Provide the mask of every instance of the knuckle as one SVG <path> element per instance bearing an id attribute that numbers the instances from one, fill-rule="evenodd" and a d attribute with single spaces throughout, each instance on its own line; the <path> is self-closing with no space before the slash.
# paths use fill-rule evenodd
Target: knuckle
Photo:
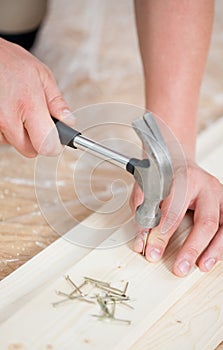
<path id="1" fill-rule="evenodd" d="M 167 224 L 168 222 L 170 223 L 174 223 L 178 220 L 179 214 L 175 212 L 171 211 L 167 211 L 166 216 L 167 214 L 166 219 Z"/>
<path id="2" fill-rule="evenodd" d="M 156 246 L 162 248 L 166 247 L 167 243 L 163 237 L 159 236 L 156 232 L 154 234 L 151 230 L 151 232 L 148 237 L 148 243 L 153 246 Z"/>
<path id="3" fill-rule="evenodd" d="M 55 96 L 48 100 L 48 102 L 49 104 L 60 105 L 62 104 L 65 105 L 65 103 L 61 95 L 59 94 Z"/>
<path id="4" fill-rule="evenodd" d="M 219 180 L 215 177 L 214 176 L 210 176 L 209 183 L 210 181 L 210 186 L 213 192 L 214 189 L 219 189 L 220 184 L 221 185 Z"/>
<path id="5" fill-rule="evenodd" d="M 41 63 L 40 63 L 38 68 L 39 68 L 40 75 L 43 79 L 44 82 L 51 81 L 55 83 L 56 83 L 54 76 L 52 72 L 45 64 Z"/>
<path id="6" fill-rule="evenodd" d="M 16 114 L 22 117 L 27 113 L 30 114 L 33 112 L 34 108 L 33 109 L 33 104 L 30 98 L 26 97 L 18 99 L 17 103 L 16 104 Z"/>
<path id="7" fill-rule="evenodd" d="M 161 230 L 163 233 L 171 230 L 176 225 L 179 220 L 179 213 L 177 213 L 174 211 L 164 211 L 166 210 L 162 211 L 162 217 L 164 218 L 163 223 L 161 229 Z"/>
<path id="8" fill-rule="evenodd" d="M 165 247 L 167 243 L 162 237 L 158 236 L 157 235 L 156 241 L 158 246 L 161 247 Z"/>
<path id="9" fill-rule="evenodd" d="M 50 113 L 56 117 L 56 116 L 60 117 L 62 115 L 62 111 L 68 109 L 67 105 L 63 98 L 60 94 L 57 95 L 49 99 L 48 100 L 48 104 Z"/>
<path id="10" fill-rule="evenodd" d="M 196 261 L 200 254 L 199 250 L 198 249 L 198 248 L 191 246 L 187 248 L 186 253 L 187 255 L 191 257 L 194 261 Z"/>
<path id="11" fill-rule="evenodd" d="M 45 72 L 45 73 L 49 79 L 54 79 L 53 73 L 52 72 L 49 68 L 48 66 L 41 62 L 41 66 L 42 68 Z"/>
<path id="12" fill-rule="evenodd" d="M 50 80 L 52 83 L 52 81 L 55 82 L 55 79 L 52 72 L 51 71 L 45 64 L 39 61 L 38 61 L 36 65 L 35 64 L 35 69 L 36 73 L 40 78 L 41 82 L 42 82 L 44 87 L 47 88 L 47 86 Z"/>
<path id="13" fill-rule="evenodd" d="M 201 229 L 204 233 L 208 232 L 212 232 L 217 231 L 219 225 L 219 221 L 216 215 L 211 215 L 204 218 L 202 219 L 200 224 L 201 224 L 200 230 Z"/>

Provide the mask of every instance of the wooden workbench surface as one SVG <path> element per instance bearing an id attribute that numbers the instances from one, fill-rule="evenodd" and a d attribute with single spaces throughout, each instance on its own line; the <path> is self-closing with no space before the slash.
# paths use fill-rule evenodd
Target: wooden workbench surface
<path id="1" fill-rule="evenodd" d="M 112 101 L 119 101 L 143 106 L 143 86 L 142 71 L 138 53 L 132 5 L 128 0 L 116 2 L 97 0 L 97 5 L 89 0 L 83 5 L 82 1 L 66 1 L 66 8 L 62 0 L 54 0 L 49 7 L 49 12 L 34 51 L 35 55 L 45 62 L 53 71 L 66 99 L 73 110 L 79 107 L 94 103 Z M 0 146 L 0 278 L 2 279 L 58 238 L 42 216 L 36 200 L 34 181 L 35 160 L 28 160 L 21 156 L 9 146 Z M 215 120 L 223 114 L 223 25 L 222 21 L 223 9 L 223 4 L 222 0 L 216 0 L 216 14 L 213 39 L 202 89 L 198 118 L 199 130 L 206 128 Z M 67 174 L 65 180 L 61 182 L 61 190 L 67 202 L 71 202 L 79 220 L 89 215 L 91 211 L 80 205 L 70 189 L 72 182 Z M 39 185 L 46 194 L 50 192 L 50 184 L 44 181 Z M 104 188 L 97 187 L 97 191 L 103 195 Z M 64 167 L 69 170 L 70 157 Z"/>
<path id="2" fill-rule="evenodd" d="M 187 214 L 177 232 L 172 239 L 162 260 L 156 264 L 150 264 L 140 255 L 132 252 L 132 241 L 135 231 L 135 227 L 127 200 L 122 204 L 125 191 L 119 191 L 115 201 L 109 207 L 107 202 L 94 213 L 70 230 L 63 236 L 1 282 L 0 295 L 0 342 L 3 349 L 37 350 L 42 349 L 68 350 L 72 348 L 85 349 L 136 349 L 173 350 L 182 349 L 213 350 L 222 339 L 223 323 L 222 287 L 223 283 L 222 262 L 218 263 L 210 273 L 202 273 L 195 267 L 186 278 L 178 278 L 171 273 L 177 251 L 190 231 L 193 223 L 191 215 Z M 68 285 L 64 276 L 69 276 L 79 285 L 86 276 L 109 282 L 122 289 L 126 286 L 132 309 L 117 305 L 113 322 L 98 322 L 92 315 L 100 317 L 101 313 L 94 301 L 97 293 L 104 293 L 86 286 L 74 295 L 75 300 L 62 300 L 76 285 Z M 199 136 L 197 157 L 200 165 L 223 181 L 222 167 L 219 163 L 223 150 L 222 138 L 223 118 L 216 122 Z M 78 293 L 83 293 L 88 300 L 78 300 Z M 52 194 L 52 182 L 47 197 Z M 60 214 L 60 219 L 64 222 L 65 216 Z M 103 283 L 103 290 L 110 287 Z"/>

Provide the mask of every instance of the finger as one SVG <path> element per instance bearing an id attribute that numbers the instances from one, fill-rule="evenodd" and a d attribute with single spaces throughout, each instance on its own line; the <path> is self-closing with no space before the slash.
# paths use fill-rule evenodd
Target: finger
<path id="1" fill-rule="evenodd" d="M 54 123 L 51 118 L 47 105 L 44 93 L 40 83 L 40 87 L 37 86 L 35 91 L 29 99 L 29 102 L 26 97 L 26 100 L 22 102 L 25 106 L 22 117 L 24 121 L 24 125 L 26 129 L 35 151 L 39 154 L 50 156 L 58 155 L 63 149 L 59 139 L 59 136 Z"/>
<path id="2" fill-rule="evenodd" d="M 3 133 L 0 131 L 0 144 L 3 144 L 8 143 L 8 142 Z"/>
<path id="3" fill-rule="evenodd" d="M 219 228 L 216 234 L 207 248 L 201 256 L 198 261 L 198 265 L 201 270 L 202 271 L 206 272 L 212 269 L 217 262 L 217 261 L 222 260 L 223 260 L 223 204 L 221 207 L 220 224 Z"/>
<path id="4" fill-rule="evenodd" d="M 152 262 L 159 261 L 163 255 L 170 239 L 173 235 L 179 226 L 188 208 L 189 196 L 184 190 L 184 188 L 181 184 L 181 191 L 180 188 L 180 183 L 178 178 L 178 183 L 175 182 L 172 187 L 170 195 L 165 199 L 163 201 L 161 207 L 162 215 L 160 223 L 158 226 L 152 229 L 148 237 L 146 251 L 146 259 Z"/>
<path id="5" fill-rule="evenodd" d="M 133 250 L 138 253 L 142 253 L 144 248 L 144 231 L 146 230 L 143 230 L 139 231 L 136 235 L 135 242 L 134 240 Z"/>
<path id="6" fill-rule="evenodd" d="M 46 65 L 44 70 L 41 69 L 40 75 L 41 81 L 44 91 L 47 104 L 50 114 L 59 120 L 62 120 L 71 126 L 73 126 L 75 119 L 68 107 L 67 103 L 66 102 L 62 96 L 54 77 L 51 71 L 50 71 Z"/>
<path id="7" fill-rule="evenodd" d="M 134 185 L 130 199 L 129 204 L 132 211 L 134 213 L 139 205 L 143 202 L 143 193 L 139 185 L 135 181 Z M 142 253 L 144 252 L 145 244 L 145 233 L 147 238 L 148 236 L 148 229 L 145 230 L 144 228 L 140 227 L 138 227 L 138 231 L 136 234 L 135 240 L 133 246 L 133 250 L 138 253 Z M 145 232 L 146 230 L 146 234 Z"/>
<path id="8" fill-rule="evenodd" d="M 9 118 L 4 117 L 3 120 L 4 120 L 4 124 L 2 125 L 1 140 L 0 142 L 8 143 L 15 147 L 16 150 L 23 155 L 30 158 L 36 157 L 37 153 L 33 147 L 28 135 L 21 120 L 21 119 L 16 118 L 16 113 L 12 115 L 15 117 L 11 120 L 9 120 Z M 12 122 L 13 128 L 12 128 L 10 124 L 11 124 Z"/>
<path id="9" fill-rule="evenodd" d="M 194 217 L 194 225 L 191 232 L 185 241 L 178 255 L 174 264 L 174 273 L 178 276 L 182 277 L 188 274 L 200 255 L 208 245 L 216 233 L 218 229 L 219 221 L 219 199 L 212 192 L 208 191 L 203 191 L 198 197 L 196 201 Z"/>
<path id="10" fill-rule="evenodd" d="M 143 199 L 143 194 L 140 187 L 139 187 L 138 183 L 135 182 L 133 188 L 131 196 L 129 202 L 130 207 L 133 213 L 135 213 L 137 207 L 142 203 Z M 144 246 L 144 229 L 139 227 L 135 239 L 133 246 L 133 250 L 138 253 L 142 253 Z"/>
<path id="11" fill-rule="evenodd" d="M 202 255 L 198 262 L 198 265 L 201 270 L 205 272 L 210 271 L 219 260 L 223 260 L 223 227 L 221 226 L 212 241 L 209 245 L 208 247 Z"/>
<path id="12" fill-rule="evenodd" d="M 153 262 L 157 262 L 160 260 L 164 253 L 166 247 L 169 241 L 170 237 L 170 236 L 167 235 L 165 236 L 160 235 L 160 231 L 155 229 L 153 229 L 148 236 L 145 251 L 145 256 L 148 261 Z"/>

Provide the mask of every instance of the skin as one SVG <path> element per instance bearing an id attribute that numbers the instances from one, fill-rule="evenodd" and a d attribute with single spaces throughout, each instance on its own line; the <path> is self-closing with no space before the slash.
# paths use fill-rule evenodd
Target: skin
<path id="1" fill-rule="evenodd" d="M 196 117 L 200 87 L 207 57 L 212 28 L 214 5 L 214 0 L 170 0 L 166 1 L 160 0 L 135 0 L 135 7 L 137 28 L 145 76 L 146 107 L 160 117 L 170 128 L 181 144 L 184 150 L 186 162 L 187 190 L 183 207 L 171 204 L 174 199 L 174 186 L 180 176 L 184 176 L 180 159 L 175 162 L 179 162 L 180 167 L 176 166 L 172 191 L 169 197 L 163 201 L 161 208 L 162 214 L 161 222 L 156 228 L 152 229 L 148 237 L 145 254 L 147 260 L 153 262 L 160 260 L 170 239 L 180 224 L 187 210 L 190 209 L 194 211 L 194 224 L 190 233 L 178 253 L 173 269 L 174 274 L 181 277 L 186 276 L 196 263 L 202 271 L 209 271 L 218 260 L 223 260 L 223 213 L 223 187 L 218 180 L 199 167 L 194 161 L 196 138 Z M 130 203 L 134 211 L 142 201 L 142 194 L 139 187 L 135 185 Z M 136 237 L 134 248 L 136 252 L 141 253 L 143 248 L 142 231 Z"/>
<path id="2" fill-rule="evenodd" d="M 0 100 L 6 102 L 0 106 L 0 142 L 6 142 L 12 145 L 22 154 L 27 157 L 34 157 L 38 154 L 53 156 L 59 154 L 62 149 L 57 131 L 51 119 L 50 114 L 60 119 L 70 114 L 66 103 L 61 95 L 51 71 L 42 63 L 28 52 L 19 46 L 8 42 L 0 38 Z"/>
<path id="3" fill-rule="evenodd" d="M 153 262 L 160 260 L 170 239 L 180 224 L 187 210 L 191 208 L 194 212 L 194 226 L 180 250 L 175 261 L 173 272 L 178 276 L 186 276 L 196 262 L 202 271 L 209 271 L 218 260 L 223 260 L 223 189 L 218 180 L 197 166 L 194 160 L 196 137 L 196 116 L 200 86 L 207 56 L 211 33 L 213 18 L 213 0 L 136 0 L 135 7 L 139 40 L 145 76 L 146 107 L 161 117 L 178 139 L 184 149 L 187 167 L 187 189 L 182 208 L 172 204 L 177 196 L 174 190 L 181 178 L 185 176 L 185 171 L 179 158 L 176 162 L 174 180 L 171 195 L 162 202 L 162 217 L 160 225 L 152 230 L 149 236 L 146 247 L 146 258 Z M 49 69 L 29 53 L 23 49 L 0 38 L 0 99 L 7 102 L 0 107 L 0 142 L 7 142 L 11 144 L 22 154 L 28 157 L 34 157 L 38 154 L 49 155 L 56 155 L 61 151 L 61 147 L 56 129 L 51 119 L 50 114 L 59 119 L 71 114 L 63 98 Z M 142 194 L 136 184 L 132 193 L 131 205 L 134 210 L 142 201 Z M 134 248 L 136 252 L 141 253 L 143 248 L 142 234 L 138 233 Z"/>

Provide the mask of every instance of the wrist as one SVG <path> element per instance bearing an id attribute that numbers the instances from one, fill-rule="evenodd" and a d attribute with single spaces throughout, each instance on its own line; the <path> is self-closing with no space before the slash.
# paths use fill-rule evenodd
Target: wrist
<path id="1" fill-rule="evenodd" d="M 154 99 L 152 102 L 147 98 L 146 109 L 154 113 L 154 115 L 158 117 L 164 125 L 166 125 L 173 135 L 174 143 L 177 141 L 180 145 L 185 155 L 185 157 L 193 160 L 195 159 L 196 143 L 196 137 L 197 133 L 196 126 L 196 110 L 194 107 L 193 111 L 190 104 L 190 108 L 183 108 L 178 107 L 174 103 L 167 105 L 169 104 L 162 103 L 166 101 L 158 101 Z"/>

